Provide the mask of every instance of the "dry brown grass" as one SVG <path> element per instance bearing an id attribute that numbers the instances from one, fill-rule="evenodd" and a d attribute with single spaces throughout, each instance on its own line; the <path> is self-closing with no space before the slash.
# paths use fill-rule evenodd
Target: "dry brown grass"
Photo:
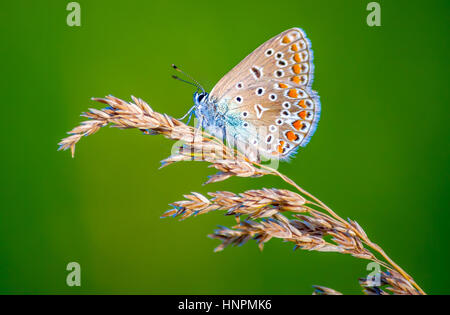
<path id="1" fill-rule="evenodd" d="M 325 252 L 337 252 L 372 261 L 385 268 L 380 277 L 380 285 L 375 287 L 366 279 L 359 280 L 365 294 L 426 294 L 412 278 L 385 253 L 381 247 L 372 242 L 359 224 L 355 221 L 343 219 L 317 198 L 303 189 L 290 179 L 276 170 L 249 160 L 241 153 L 228 147 L 220 140 L 202 131 L 186 125 L 180 121 L 166 115 L 154 111 L 143 100 L 132 97 L 134 102 L 127 102 L 111 96 L 101 99 L 92 99 L 109 106 L 100 110 L 92 109 L 81 116 L 89 118 L 69 132 L 69 136 L 60 141 L 60 150 L 71 149 L 73 157 L 75 150 L 75 146 L 83 136 L 91 135 L 108 124 L 121 129 L 136 128 L 147 134 L 160 134 L 170 139 L 181 142 L 170 157 L 162 161 L 162 167 L 180 161 L 189 161 L 193 160 L 209 162 L 219 172 L 210 177 L 207 183 L 222 181 L 232 176 L 251 177 L 270 175 L 278 176 L 298 190 L 298 194 L 289 190 L 271 189 L 251 190 L 238 194 L 222 191 L 210 193 L 210 199 L 196 192 L 185 196 L 185 200 L 173 202 L 173 209 L 167 211 L 161 217 L 176 217 L 183 219 L 217 210 L 226 211 L 226 215 L 235 216 L 237 223 L 233 228 L 220 227 L 210 237 L 222 241 L 215 251 L 220 251 L 230 245 L 241 245 L 252 239 L 256 240 L 261 250 L 271 238 L 277 238 L 293 243 L 296 249 Z M 341 293 L 328 288 L 316 286 L 314 294 L 335 295 Z"/>
<path id="2" fill-rule="evenodd" d="M 183 142 L 173 154 L 162 162 L 162 166 L 166 166 L 175 162 L 197 160 L 210 162 L 219 172 L 209 178 L 208 183 L 224 180 L 231 176 L 250 177 L 256 177 L 268 174 L 269 172 L 254 165 L 240 153 L 223 145 L 221 141 L 214 137 L 185 124 L 178 120 L 163 114 L 153 111 L 147 103 L 140 99 L 132 97 L 134 103 L 129 103 L 110 95 L 105 98 L 94 98 L 92 99 L 110 106 L 100 110 L 92 109 L 80 115 L 89 119 L 68 132 L 69 136 L 59 141 L 59 150 L 65 150 L 70 149 L 73 157 L 75 152 L 75 147 L 82 137 L 94 134 L 101 128 L 109 124 L 113 127 L 121 129 L 136 128 L 147 134 L 160 134 L 170 139 Z"/>
<path id="3" fill-rule="evenodd" d="M 337 291 L 326 287 L 320 286 L 313 286 L 315 290 L 314 289 L 313 295 L 343 295 L 343 294 Z"/>

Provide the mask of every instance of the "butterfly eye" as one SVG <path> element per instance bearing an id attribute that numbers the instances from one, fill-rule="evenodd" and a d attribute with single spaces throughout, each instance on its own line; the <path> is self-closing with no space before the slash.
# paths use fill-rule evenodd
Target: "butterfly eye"
<path id="1" fill-rule="evenodd" d="M 204 100 L 205 95 L 203 94 L 199 94 L 198 98 L 198 102 L 202 102 L 203 98 Z"/>

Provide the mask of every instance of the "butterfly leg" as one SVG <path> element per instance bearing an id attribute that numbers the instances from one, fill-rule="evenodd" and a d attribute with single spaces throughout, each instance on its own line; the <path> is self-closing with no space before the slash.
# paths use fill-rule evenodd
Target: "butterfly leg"
<path id="1" fill-rule="evenodd" d="M 184 120 L 188 115 L 188 120 L 186 124 L 189 124 L 191 118 L 193 113 L 194 108 L 195 110 L 196 105 L 193 105 L 186 113 L 185 115 L 180 118 L 177 119 L 181 121 Z"/>

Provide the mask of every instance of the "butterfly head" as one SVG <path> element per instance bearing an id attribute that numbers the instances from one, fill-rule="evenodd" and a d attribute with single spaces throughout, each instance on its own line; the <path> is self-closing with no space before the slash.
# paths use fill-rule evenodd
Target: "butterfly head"
<path id="1" fill-rule="evenodd" d="M 194 103 L 194 112 L 196 117 L 201 120 L 206 117 L 206 118 L 212 116 L 212 113 L 210 113 L 211 108 L 208 106 L 208 102 L 209 94 L 203 91 L 199 92 L 198 90 L 194 93 L 193 97 Z"/>
<path id="2" fill-rule="evenodd" d="M 193 96 L 194 104 L 195 102 L 196 107 L 200 107 L 206 104 L 208 99 L 209 94 L 205 92 L 200 92 L 196 91 Z"/>

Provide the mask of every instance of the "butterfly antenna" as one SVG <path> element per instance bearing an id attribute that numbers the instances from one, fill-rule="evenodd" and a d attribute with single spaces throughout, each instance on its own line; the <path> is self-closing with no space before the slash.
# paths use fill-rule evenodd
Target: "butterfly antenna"
<path id="1" fill-rule="evenodd" d="M 178 76 L 172 75 L 172 78 L 188 84 L 195 86 L 197 88 L 197 92 L 200 88 L 200 87 L 194 83 L 180 78 Z"/>
<path id="2" fill-rule="evenodd" d="M 186 73 L 179 68 L 174 64 L 172 64 L 172 67 L 177 71 L 181 73 L 194 82 L 190 82 L 186 80 L 180 78 L 176 76 L 172 76 L 173 78 L 181 81 L 195 86 L 199 89 L 201 89 L 204 94 L 205 92 L 205 90 L 200 83 L 191 76 Z"/>

